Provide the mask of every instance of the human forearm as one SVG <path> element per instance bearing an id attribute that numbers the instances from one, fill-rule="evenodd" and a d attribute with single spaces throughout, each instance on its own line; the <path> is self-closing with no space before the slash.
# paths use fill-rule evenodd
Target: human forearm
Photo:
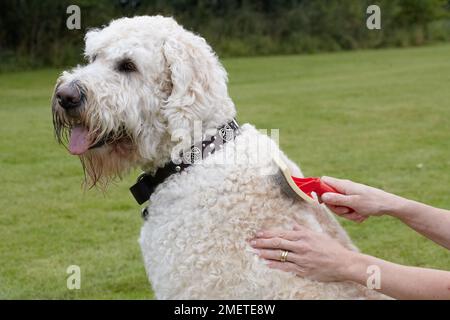
<path id="1" fill-rule="evenodd" d="M 389 296 L 399 299 L 450 299 L 450 272 L 428 269 L 404 266 L 346 249 L 334 239 L 325 234 L 312 231 L 302 226 L 294 225 L 293 230 L 261 230 L 250 243 L 257 251 L 258 256 L 266 260 L 268 267 L 294 273 L 301 277 L 305 277 L 325 282 L 334 281 L 353 281 L 366 286 L 369 276 L 381 281 L 370 284 L 380 284 L 375 289 Z M 286 261 L 280 261 L 281 252 L 287 252 Z"/>
<path id="2" fill-rule="evenodd" d="M 338 190 L 341 194 L 335 193 L 326 193 L 322 195 L 321 200 L 333 211 L 337 214 L 351 220 L 360 222 L 370 216 L 379 216 L 387 214 L 398 218 L 412 228 L 426 237 L 443 246 L 450 249 L 450 211 L 439 209 L 417 202 L 400 197 L 385 191 L 347 180 L 343 180 L 329 177 L 322 177 L 323 181 Z"/>
<path id="3" fill-rule="evenodd" d="M 377 266 L 380 271 L 380 288 L 376 290 L 397 299 L 450 299 L 450 272 L 445 271 L 405 266 L 393 263 L 367 255 L 349 251 L 349 255 L 346 259 L 347 263 L 343 265 L 342 274 L 343 279 L 366 285 L 369 274 L 367 272 L 369 266 Z"/>
<path id="4" fill-rule="evenodd" d="M 418 202 L 397 197 L 397 198 L 388 214 L 399 219 L 406 224 L 421 234 L 435 242 L 449 249 L 450 249 L 450 212 L 446 210 L 432 207 Z"/>

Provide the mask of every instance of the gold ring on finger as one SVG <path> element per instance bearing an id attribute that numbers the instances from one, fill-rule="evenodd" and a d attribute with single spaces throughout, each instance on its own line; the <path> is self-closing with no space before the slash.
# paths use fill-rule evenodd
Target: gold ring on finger
<path id="1" fill-rule="evenodd" d="M 286 262 L 287 260 L 287 256 L 288 258 L 289 251 L 287 251 L 285 250 L 281 252 L 280 257 L 280 261 L 282 262 Z"/>

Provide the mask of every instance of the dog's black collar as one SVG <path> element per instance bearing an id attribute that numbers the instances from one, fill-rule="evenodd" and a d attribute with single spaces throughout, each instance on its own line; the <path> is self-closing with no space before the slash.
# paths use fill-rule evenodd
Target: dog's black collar
<path id="1" fill-rule="evenodd" d="M 186 168 L 211 154 L 215 152 L 216 149 L 221 149 L 225 143 L 234 139 L 236 135 L 240 133 L 240 129 L 238 123 L 233 119 L 232 121 L 218 128 L 217 133 L 208 139 L 204 140 L 197 144 L 192 146 L 189 150 L 181 153 L 181 160 L 179 164 L 177 164 L 171 161 L 165 166 L 157 170 L 153 176 L 144 172 L 138 177 L 137 182 L 129 189 L 139 205 L 142 204 L 148 200 L 158 185 L 171 175 L 182 171 Z"/>

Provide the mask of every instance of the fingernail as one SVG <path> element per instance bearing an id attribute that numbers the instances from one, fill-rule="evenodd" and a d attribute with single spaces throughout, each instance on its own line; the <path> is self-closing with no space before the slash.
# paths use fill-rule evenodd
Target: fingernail
<path id="1" fill-rule="evenodd" d="M 257 238 L 258 237 L 262 237 L 264 234 L 264 232 L 262 231 L 260 231 L 256 233 Z"/>
<path id="2" fill-rule="evenodd" d="M 251 246 L 255 246 L 256 245 L 256 241 L 255 240 L 251 240 L 250 243 Z"/>

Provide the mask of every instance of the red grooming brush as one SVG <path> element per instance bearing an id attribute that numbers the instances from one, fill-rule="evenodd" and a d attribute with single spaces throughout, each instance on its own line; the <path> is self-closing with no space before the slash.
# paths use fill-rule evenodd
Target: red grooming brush
<path id="1" fill-rule="evenodd" d="M 327 192 L 340 193 L 335 189 L 324 182 L 319 178 L 300 178 L 292 176 L 290 171 L 287 165 L 282 161 L 278 155 L 273 155 L 273 159 L 279 169 L 279 173 L 273 176 L 274 181 L 280 186 L 284 193 L 290 196 L 295 197 L 297 196 L 309 203 L 313 203 L 318 200 L 312 197 L 312 192 L 314 192 L 319 196 Z M 348 207 L 349 213 L 354 212 L 354 210 Z"/>
<path id="2" fill-rule="evenodd" d="M 300 178 L 293 176 L 291 176 L 297 186 L 306 194 L 310 197 L 313 198 L 312 196 L 312 192 L 314 192 L 319 196 L 326 192 L 339 193 L 338 191 L 324 182 L 319 178 L 314 177 L 304 178 Z"/>
<path id="3" fill-rule="evenodd" d="M 300 178 L 293 176 L 291 176 L 296 185 L 307 195 L 313 199 L 312 192 L 315 192 L 319 196 L 325 193 L 330 192 L 335 193 L 342 194 L 332 187 L 321 180 L 320 178 L 316 177 Z M 354 210 L 348 207 L 349 213 L 355 212 Z"/>

